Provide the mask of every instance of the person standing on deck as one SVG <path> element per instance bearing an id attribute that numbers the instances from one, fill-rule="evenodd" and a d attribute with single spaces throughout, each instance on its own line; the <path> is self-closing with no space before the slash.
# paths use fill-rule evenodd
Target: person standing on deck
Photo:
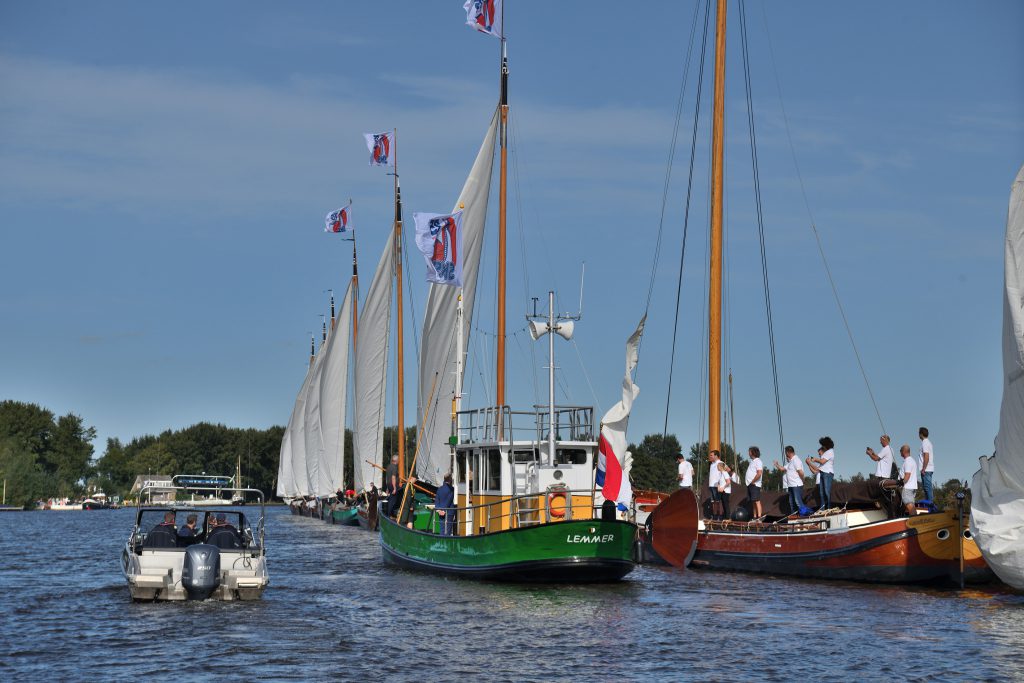
<path id="1" fill-rule="evenodd" d="M 918 466 L 917 462 L 911 455 L 911 451 L 909 445 L 905 444 L 900 448 L 900 453 L 904 460 L 902 471 L 902 480 L 903 484 L 902 499 L 907 515 L 912 517 L 916 512 L 915 499 L 918 480 Z"/>
<path id="2" fill-rule="evenodd" d="M 397 454 L 392 454 L 391 459 L 386 471 L 385 486 L 385 490 L 389 497 L 387 503 L 387 515 L 393 518 L 400 502 L 398 494 L 399 490 L 398 471 Z"/>
<path id="3" fill-rule="evenodd" d="M 441 523 L 441 535 L 449 536 L 453 534 L 455 514 L 456 512 L 454 502 L 454 490 L 452 484 L 452 475 L 446 474 L 443 480 L 443 484 L 437 489 L 435 497 L 435 510 Z"/>
<path id="4" fill-rule="evenodd" d="M 676 456 L 678 467 L 678 472 L 677 476 L 678 484 L 681 489 L 685 489 L 692 490 L 694 469 L 692 465 L 686 460 L 684 455 L 680 452 Z"/>
<path id="5" fill-rule="evenodd" d="M 763 478 L 763 463 L 760 457 L 760 451 L 757 446 L 753 446 L 748 449 L 748 454 L 750 461 L 745 477 L 745 482 L 747 487 L 748 499 L 752 505 L 752 518 L 757 519 L 763 516 L 763 512 L 761 500 L 761 490 Z"/>
<path id="6" fill-rule="evenodd" d="M 716 449 L 709 452 L 709 461 L 710 465 L 709 470 L 708 485 L 710 493 L 710 499 L 712 502 L 712 519 L 720 519 L 721 499 L 718 487 L 720 475 L 721 475 L 718 465 L 720 461 L 720 453 Z"/>
<path id="7" fill-rule="evenodd" d="M 784 484 L 789 492 L 789 500 L 793 514 L 797 513 L 802 506 L 803 498 L 803 480 L 804 476 L 800 461 L 796 456 L 795 449 L 791 446 L 785 446 L 786 466 L 779 465 L 778 461 L 774 461 L 775 468 L 784 473 Z"/>
<path id="8" fill-rule="evenodd" d="M 834 443 L 830 437 L 825 436 L 818 440 L 822 450 L 821 455 L 817 458 L 810 458 L 820 466 L 819 499 L 820 505 L 819 509 L 826 510 L 830 508 L 830 498 L 834 473 L 834 462 L 835 458 L 834 447 Z"/>
<path id="9" fill-rule="evenodd" d="M 719 475 L 718 488 L 722 508 L 721 519 L 728 521 L 730 518 L 729 504 L 731 492 L 732 477 L 730 468 L 725 463 L 720 461 L 718 464 Z"/>
<path id="10" fill-rule="evenodd" d="M 921 439 L 920 460 L 920 475 L 922 487 L 924 491 L 924 498 L 929 501 L 933 502 L 933 484 L 934 462 L 934 454 L 932 443 L 929 438 L 929 430 L 925 427 L 919 427 L 919 438 Z"/>
<path id="11" fill-rule="evenodd" d="M 892 476 L 893 454 L 890 444 L 890 437 L 884 433 L 880 438 L 881 450 L 877 453 L 870 447 L 866 447 L 866 453 L 870 458 L 876 462 L 876 470 L 875 474 L 870 476 L 876 479 L 888 479 Z"/>

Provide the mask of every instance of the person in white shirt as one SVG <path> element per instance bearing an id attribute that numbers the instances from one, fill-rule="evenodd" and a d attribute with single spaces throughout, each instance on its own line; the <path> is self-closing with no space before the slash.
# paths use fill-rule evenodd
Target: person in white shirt
<path id="1" fill-rule="evenodd" d="M 722 500 L 719 489 L 719 483 L 721 476 L 721 471 L 718 466 L 720 462 L 720 453 L 717 449 L 709 452 L 709 473 L 708 484 L 710 492 L 710 499 L 712 502 L 712 519 L 718 520 L 723 518 L 722 506 L 721 504 Z"/>
<path id="2" fill-rule="evenodd" d="M 824 510 L 830 508 L 830 499 L 833 479 L 834 477 L 834 462 L 835 458 L 834 447 L 834 443 L 830 437 L 825 436 L 818 440 L 823 452 L 818 458 L 812 458 L 810 459 L 819 465 L 820 477 L 820 481 L 818 487 L 820 509 Z"/>
<path id="3" fill-rule="evenodd" d="M 679 488 L 692 489 L 694 472 L 693 467 L 685 458 L 685 456 L 680 452 L 676 457 L 678 465 L 678 472 L 677 477 Z"/>
<path id="4" fill-rule="evenodd" d="M 924 498 L 929 501 L 933 501 L 933 491 L 934 453 L 932 444 L 929 438 L 929 430 L 925 427 L 919 427 L 919 438 L 921 439 L 920 460 L 920 474 L 922 487 L 924 491 Z"/>
<path id="5" fill-rule="evenodd" d="M 725 520 L 730 520 L 729 504 L 731 492 L 731 486 L 732 482 L 731 469 L 727 466 L 725 462 L 719 461 L 718 466 L 719 473 L 718 488 L 722 507 L 721 518 Z"/>
<path id="6" fill-rule="evenodd" d="M 802 505 L 803 493 L 803 472 L 800 461 L 795 454 L 795 449 L 791 446 L 785 446 L 786 466 L 781 466 L 777 460 L 773 462 L 777 470 L 784 472 L 784 484 L 789 492 L 789 498 L 792 514 L 798 513 Z"/>
<path id="7" fill-rule="evenodd" d="M 870 458 L 876 462 L 876 472 L 872 477 L 878 479 L 889 479 L 892 473 L 893 455 L 890 443 L 890 436 L 883 434 L 880 438 L 881 450 L 877 453 L 870 447 L 866 447 L 866 453 Z"/>
<path id="8" fill-rule="evenodd" d="M 916 513 L 915 500 L 918 478 L 918 465 L 915 459 L 911 455 L 911 451 L 909 445 L 904 444 L 900 450 L 900 454 L 904 459 L 902 471 L 902 480 L 903 484 L 902 497 L 902 501 L 905 507 L 908 516 L 912 516 Z"/>
<path id="9" fill-rule="evenodd" d="M 763 510 L 761 500 L 761 489 L 763 482 L 763 463 L 760 457 L 760 451 L 757 446 L 753 446 L 748 449 L 748 454 L 750 462 L 746 471 L 745 482 L 747 489 L 748 499 L 752 505 L 752 518 L 757 519 L 763 516 Z"/>

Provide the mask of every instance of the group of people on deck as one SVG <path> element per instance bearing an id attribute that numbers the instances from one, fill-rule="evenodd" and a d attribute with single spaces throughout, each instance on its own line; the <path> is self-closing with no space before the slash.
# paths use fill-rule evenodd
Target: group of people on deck
<path id="1" fill-rule="evenodd" d="M 934 452 L 927 427 L 920 427 L 918 435 L 921 442 L 918 458 L 913 457 L 910 446 L 905 444 L 899 448 L 903 463 L 896 478 L 902 486 L 901 500 L 908 515 L 915 514 L 918 485 L 924 489 L 924 499 L 931 502 L 933 498 Z M 739 484 L 739 477 L 722 459 L 718 449 L 709 452 L 709 469 L 708 484 L 712 511 L 711 518 L 715 520 L 730 520 L 729 504 L 733 484 Z M 835 471 L 835 444 L 828 435 L 819 439 L 818 456 L 809 456 L 803 461 L 815 476 L 820 510 L 831 509 L 831 494 Z M 784 446 L 785 464 L 774 461 L 774 468 L 783 473 L 783 486 L 788 491 L 790 509 L 795 513 L 807 510 L 803 503 L 804 472 L 803 464 L 792 446 Z M 749 464 L 746 471 L 745 482 L 753 519 L 759 519 L 764 516 L 761 498 L 765 469 L 758 446 L 748 448 Z M 872 479 L 893 479 L 894 458 L 888 434 L 880 437 L 881 448 L 877 453 L 869 446 L 865 453 L 877 464 Z M 676 455 L 678 466 L 677 479 L 681 488 L 692 489 L 694 470 L 683 454 Z"/>

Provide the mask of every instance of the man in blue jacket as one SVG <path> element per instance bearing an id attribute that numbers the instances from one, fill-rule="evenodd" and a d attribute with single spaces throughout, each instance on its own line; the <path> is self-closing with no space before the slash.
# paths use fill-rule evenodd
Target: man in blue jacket
<path id="1" fill-rule="evenodd" d="M 444 476 L 443 484 L 437 489 L 435 499 L 435 510 L 441 522 L 441 534 L 447 536 L 453 534 L 455 523 L 456 513 L 454 497 L 454 490 L 452 484 L 452 478 L 449 473 Z"/>

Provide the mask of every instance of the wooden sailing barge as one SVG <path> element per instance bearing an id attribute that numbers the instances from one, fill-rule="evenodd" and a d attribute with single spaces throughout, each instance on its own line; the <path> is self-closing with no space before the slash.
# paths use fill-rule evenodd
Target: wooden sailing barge
<path id="1" fill-rule="evenodd" d="M 778 505 L 784 493 L 762 493 L 767 518 L 758 523 L 702 520 L 695 530 L 689 526 L 696 500 L 692 490 L 678 490 L 652 512 L 645 545 L 670 564 L 720 570 L 743 571 L 814 578 L 903 583 L 942 580 L 985 581 L 992 576 L 971 537 L 963 510 L 922 513 L 909 518 L 883 504 L 883 492 L 858 504 L 840 501 L 840 507 L 802 518 Z M 725 59 L 727 1 L 717 0 L 712 137 L 710 262 L 709 266 L 708 415 L 709 450 L 721 450 L 722 328 L 722 238 Z"/>

